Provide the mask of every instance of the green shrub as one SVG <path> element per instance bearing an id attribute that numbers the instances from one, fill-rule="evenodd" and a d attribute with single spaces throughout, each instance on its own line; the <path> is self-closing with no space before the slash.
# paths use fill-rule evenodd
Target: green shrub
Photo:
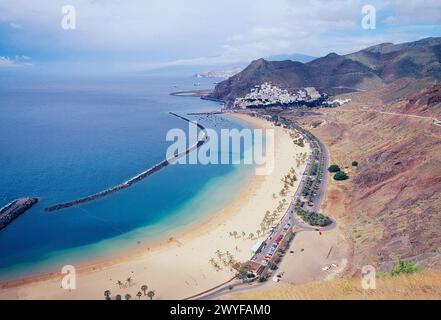
<path id="1" fill-rule="evenodd" d="M 334 164 L 332 165 L 328 168 L 328 170 L 329 172 L 334 173 L 339 172 L 341 170 L 339 166 L 335 164 Z"/>
<path id="2" fill-rule="evenodd" d="M 410 274 L 418 272 L 419 270 L 413 262 L 409 261 L 398 261 L 395 265 L 391 271 L 391 275 L 394 276 L 402 274 Z"/>
<path id="3" fill-rule="evenodd" d="M 334 180 L 341 181 L 346 180 L 350 177 L 345 173 L 346 172 L 341 171 L 337 172 L 334 176 Z"/>
<path id="4" fill-rule="evenodd" d="M 333 221 L 328 217 L 322 214 L 314 212 L 306 211 L 301 209 L 297 209 L 297 213 L 301 216 L 304 221 L 313 226 L 320 226 L 322 227 L 330 225 Z"/>

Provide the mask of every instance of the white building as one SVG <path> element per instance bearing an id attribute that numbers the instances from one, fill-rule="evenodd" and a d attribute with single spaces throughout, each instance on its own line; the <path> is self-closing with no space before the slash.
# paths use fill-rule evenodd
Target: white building
<path id="1" fill-rule="evenodd" d="M 282 89 L 267 82 L 266 82 L 251 89 L 249 93 L 243 97 L 237 98 L 234 103 L 235 107 L 244 109 L 248 107 L 257 106 L 268 106 L 278 104 L 287 105 L 300 102 L 308 102 L 316 100 L 322 97 L 322 96 L 315 88 L 311 87 L 296 90 L 295 92 L 291 92 L 285 89 Z"/>

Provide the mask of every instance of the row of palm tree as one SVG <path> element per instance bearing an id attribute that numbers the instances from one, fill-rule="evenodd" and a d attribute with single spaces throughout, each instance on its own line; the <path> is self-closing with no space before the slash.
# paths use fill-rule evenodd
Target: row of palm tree
<path id="1" fill-rule="evenodd" d="M 220 261 L 216 261 L 216 259 L 212 258 L 211 257 L 210 262 L 216 270 L 216 271 L 223 270 L 223 268 L 228 268 L 230 272 L 234 272 L 238 278 L 241 278 L 240 274 L 243 273 L 244 267 L 245 269 L 246 264 L 240 262 L 235 259 L 233 255 L 229 251 L 223 252 L 217 249 L 216 253 L 217 259 Z M 223 265 L 223 267 L 220 266 Z"/>
<path id="2" fill-rule="evenodd" d="M 141 291 L 139 291 L 136 295 L 140 301 L 143 295 L 149 297 L 151 301 L 155 295 L 156 294 L 154 290 L 152 290 L 148 291 L 148 286 L 146 285 L 142 285 L 141 287 Z M 105 300 L 111 300 L 111 291 L 109 290 L 105 290 L 104 293 Z M 131 300 L 132 296 L 128 293 L 124 296 L 125 300 Z M 122 296 L 118 293 L 115 297 L 115 300 L 122 300 Z M 130 281 L 127 281 L 130 283 L 133 279 L 129 277 Z M 120 282 L 121 281 L 118 281 L 118 286 Z"/>
<path id="3" fill-rule="evenodd" d="M 214 258 L 211 258 L 209 261 L 210 263 L 217 272 L 221 270 L 222 270 L 222 268 L 216 261 Z"/>
<path id="4" fill-rule="evenodd" d="M 236 231 L 229 232 L 229 236 L 236 239 L 240 238 L 253 240 L 259 238 L 264 235 L 275 222 L 279 219 L 280 215 L 288 204 L 286 198 L 284 198 L 279 201 L 277 208 L 271 213 L 270 211 L 266 211 L 265 215 L 260 225 L 260 227 L 254 234 L 253 232 L 248 234 L 242 231 L 241 235 Z M 292 167 L 289 172 L 282 180 L 284 182 L 284 186 L 278 195 L 284 197 L 288 194 L 289 188 L 294 186 L 294 183 L 297 179 L 295 169 Z M 277 197 L 275 193 L 273 193 L 273 198 L 276 199 Z"/>
<path id="5" fill-rule="evenodd" d="M 118 280 L 116 284 L 118 285 L 120 289 L 122 288 L 131 287 L 133 283 L 133 278 L 131 277 L 127 277 L 126 281 L 125 282 L 124 284 L 121 280 Z"/>

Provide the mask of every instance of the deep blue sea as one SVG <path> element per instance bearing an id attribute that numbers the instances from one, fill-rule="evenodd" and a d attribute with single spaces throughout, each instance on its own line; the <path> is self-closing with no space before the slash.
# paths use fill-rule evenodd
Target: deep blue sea
<path id="1" fill-rule="evenodd" d="M 34 76 L 30 78 L 6 77 L 0 81 L 0 207 L 19 197 L 35 196 L 40 198 L 40 202 L 0 232 L 0 279 L 14 278 L 60 270 L 63 265 L 80 263 L 92 258 L 98 258 L 136 246 L 138 242 L 172 234 L 180 228 L 200 221 L 228 203 L 245 184 L 252 173 L 253 167 L 242 165 L 178 165 L 170 166 L 129 188 L 95 202 L 51 213 L 44 212 L 44 207 L 92 194 L 124 181 L 165 158 L 167 147 L 172 143 L 165 140 L 167 131 L 172 128 L 188 129 L 188 123 L 168 114 L 169 110 L 184 115 L 189 112 L 214 110 L 220 107 L 219 103 L 188 97 L 169 96 L 170 92 L 214 87 L 212 79 L 176 78 L 152 78 L 145 76 L 118 78 L 83 78 L 65 79 Z M 242 124 L 222 116 L 209 120 L 200 120 L 207 128 L 243 128 Z M 196 88 L 194 82 L 201 82 Z"/>

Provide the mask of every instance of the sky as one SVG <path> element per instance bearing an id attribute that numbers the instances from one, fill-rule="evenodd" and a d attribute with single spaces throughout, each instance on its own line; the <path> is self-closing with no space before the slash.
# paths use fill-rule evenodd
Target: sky
<path id="1" fill-rule="evenodd" d="M 258 58 L 281 54 L 301 53 L 318 57 L 331 52 L 342 54 L 353 52 L 383 42 L 397 43 L 416 40 L 431 36 L 441 36 L 441 0 L 390 1 L 326 0 L 299 1 L 295 0 L 226 0 L 220 1 L 198 0 L 6 0 L 0 0 L 0 70 L 32 70 L 62 72 L 140 72 L 171 66 L 182 67 L 195 65 L 204 68 L 248 62 Z M 364 5 L 372 5 L 376 12 L 376 29 L 362 29 L 363 10 Z M 62 7 L 69 4 L 75 8 L 76 29 L 62 29 L 63 12 Z"/>

